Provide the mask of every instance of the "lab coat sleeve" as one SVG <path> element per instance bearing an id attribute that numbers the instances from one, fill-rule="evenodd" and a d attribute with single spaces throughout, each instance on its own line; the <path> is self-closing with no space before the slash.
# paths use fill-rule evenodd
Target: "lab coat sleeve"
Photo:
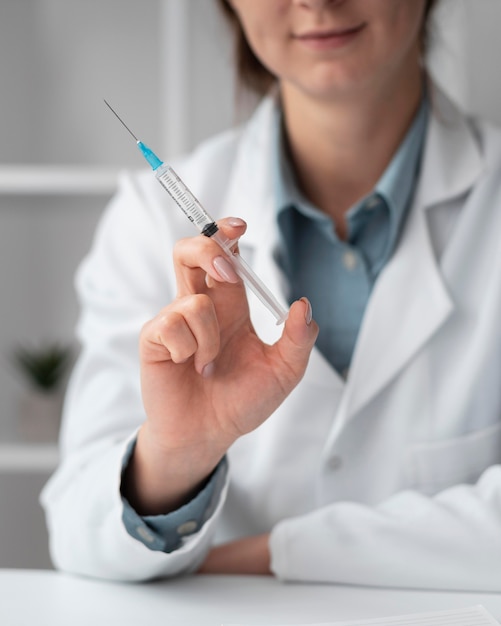
<path id="1" fill-rule="evenodd" d="M 144 184 L 140 175 L 125 175 L 99 226 L 91 252 L 82 264 L 77 277 L 77 291 L 82 304 L 78 332 L 82 348 L 67 391 L 61 437 L 61 464 L 42 492 L 41 501 L 46 513 L 52 558 L 56 567 L 74 573 L 118 580 L 142 580 L 160 576 L 173 576 L 195 570 L 209 549 L 216 521 L 225 498 L 226 484 L 213 513 L 198 532 L 187 537 L 180 548 L 169 554 L 152 550 L 126 532 L 122 518 L 123 506 L 120 494 L 120 474 L 126 450 L 144 419 L 139 382 L 138 341 L 141 326 L 173 298 L 174 290 L 171 250 L 175 240 L 184 235 L 175 215 L 167 222 L 165 207 L 161 205 L 152 185 Z"/>
<path id="2" fill-rule="evenodd" d="M 428 498 L 416 491 L 401 491 L 375 507 L 347 502 L 334 503 L 304 516 L 283 521 L 276 526 L 271 535 L 272 570 L 280 579 L 291 581 L 309 581 L 394 587 L 501 592 L 501 465 L 494 465 L 483 473 L 476 485 L 459 484 Z"/>

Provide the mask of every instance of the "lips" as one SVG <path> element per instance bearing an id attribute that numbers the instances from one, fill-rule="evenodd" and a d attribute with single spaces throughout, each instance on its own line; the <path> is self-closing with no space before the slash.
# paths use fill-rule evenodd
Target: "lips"
<path id="1" fill-rule="evenodd" d="M 308 31 L 294 35 L 294 38 L 300 42 L 310 47 L 324 49 L 322 48 L 340 47 L 356 37 L 364 28 L 366 24 L 360 24 L 356 26 L 339 29 L 321 29 Z"/>

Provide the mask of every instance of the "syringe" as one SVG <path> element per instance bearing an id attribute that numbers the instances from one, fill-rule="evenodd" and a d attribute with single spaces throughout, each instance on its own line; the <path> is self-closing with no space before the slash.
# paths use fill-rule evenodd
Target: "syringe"
<path id="1" fill-rule="evenodd" d="M 240 255 L 232 250 L 235 242 L 227 238 L 219 229 L 215 221 L 205 210 L 185 184 L 170 166 L 162 162 L 151 149 L 136 137 L 105 99 L 105 103 L 132 136 L 144 157 L 152 168 L 157 179 L 188 218 L 197 228 L 200 233 L 214 240 L 222 249 L 229 259 L 238 275 L 276 318 L 278 325 L 286 320 L 288 313 Z"/>

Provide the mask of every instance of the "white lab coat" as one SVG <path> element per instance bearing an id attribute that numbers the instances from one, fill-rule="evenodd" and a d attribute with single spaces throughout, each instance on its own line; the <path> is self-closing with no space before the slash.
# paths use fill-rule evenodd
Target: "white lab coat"
<path id="1" fill-rule="evenodd" d="M 138 580 L 193 571 L 212 543 L 271 530 L 272 569 L 280 579 L 439 589 L 501 590 L 501 133 L 465 119 L 440 93 L 435 93 L 419 184 L 399 245 L 376 283 L 364 317 L 349 376 L 346 383 L 315 349 L 302 382 L 262 427 L 240 439 L 229 452 L 230 477 L 213 517 L 174 554 L 154 552 L 127 534 L 122 523 L 119 484 L 121 462 L 126 444 L 144 419 L 138 379 L 137 342 L 141 325 L 171 300 L 176 292 L 170 250 L 177 239 L 195 234 L 192 226 L 172 203 L 150 173 L 126 174 L 100 225 L 92 250 L 79 271 L 78 288 L 83 307 L 78 331 L 84 347 L 69 389 L 62 432 L 62 464 L 43 493 L 55 565 L 66 570 L 106 578 Z M 286 303 L 285 283 L 273 259 L 277 240 L 271 179 L 270 148 L 273 100 L 266 100 L 243 131 L 234 130 L 204 144 L 176 169 L 215 218 L 231 215 L 243 217 L 249 225 L 240 250 L 274 293 Z M 281 333 L 269 312 L 250 294 L 251 314 L 258 333 L 269 343 Z"/>

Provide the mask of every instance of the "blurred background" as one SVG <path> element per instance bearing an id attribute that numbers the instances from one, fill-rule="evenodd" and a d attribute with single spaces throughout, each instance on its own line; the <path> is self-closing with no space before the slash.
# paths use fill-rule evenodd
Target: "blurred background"
<path id="1" fill-rule="evenodd" d="M 72 280 L 77 266 L 90 247 L 95 226 L 113 190 L 119 169 L 142 167 L 142 160 L 132 140 L 102 102 L 105 97 L 138 135 L 165 159 L 187 152 L 201 140 L 240 121 L 243 112 L 236 103 L 231 40 L 212 0 L 0 0 L 0 355 L 0 567 L 51 568 L 44 522 L 37 495 L 57 463 L 57 435 L 61 398 L 69 369 L 78 349 L 73 335 L 78 311 Z M 429 61 L 433 77 L 466 110 L 501 124 L 501 84 L 497 64 L 501 51 L 498 27 L 501 22 L 501 0 L 442 0 L 436 15 Z"/>

